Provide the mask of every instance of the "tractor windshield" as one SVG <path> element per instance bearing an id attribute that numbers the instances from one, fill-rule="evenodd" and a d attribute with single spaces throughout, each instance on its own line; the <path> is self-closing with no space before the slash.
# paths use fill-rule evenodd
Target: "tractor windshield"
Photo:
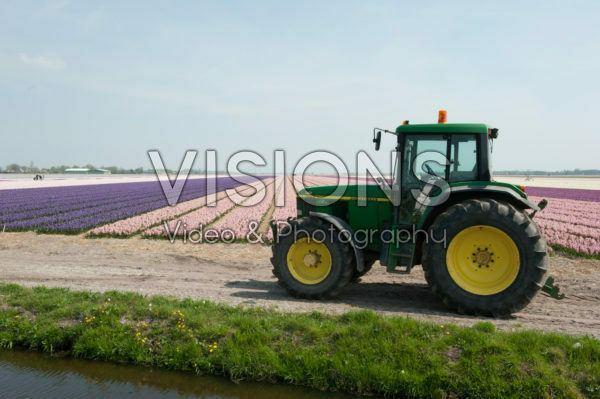
<path id="1" fill-rule="evenodd" d="M 443 179 L 451 183 L 478 180 L 478 143 L 476 135 L 469 134 L 436 135 L 428 134 L 406 136 L 402 168 L 403 181 L 411 186 L 422 185 L 430 178 Z"/>
<path id="2" fill-rule="evenodd" d="M 446 175 L 446 171 L 447 137 L 440 135 L 408 135 L 406 139 L 405 146 L 402 169 L 404 182 L 409 183 L 412 187 L 416 183 L 425 181 L 430 176 L 445 179 Z"/>

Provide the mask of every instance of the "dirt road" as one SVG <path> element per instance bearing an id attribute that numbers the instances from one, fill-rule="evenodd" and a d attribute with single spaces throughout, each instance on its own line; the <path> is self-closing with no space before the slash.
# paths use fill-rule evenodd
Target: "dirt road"
<path id="1" fill-rule="evenodd" d="M 316 310 L 327 313 L 341 313 L 355 307 L 430 321 L 441 324 L 453 323 L 470 325 L 479 320 L 491 321 L 500 329 L 534 329 L 575 334 L 586 334 L 600 338 L 600 261 L 554 256 L 550 258 L 549 275 L 553 275 L 567 296 L 564 300 L 558 301 L 540 293 L 527 308 L 510 319 L 497 320 L 488 318 L 462 316 L 447 312 L 443 305 L 427 286 L 420 267 L 415 268 L 409 276 L 388 274 L 378 265 L 358 283 L 347 287 L 339 298 L 326 301 L 310 301 L 291 298 L 278 285 L 271 272 L 269 247 L 246 244 L 197 244 L 139 239 L 86 239 L 79 236 L 39 235 L 32 233 L 0 233 L 0 281 L 9 281 L 27 286 L 42 285 L 95 291 L 118 290 L 204 299 L 236 305 L 273 307 L 281 311 L 302 312 Z"/>

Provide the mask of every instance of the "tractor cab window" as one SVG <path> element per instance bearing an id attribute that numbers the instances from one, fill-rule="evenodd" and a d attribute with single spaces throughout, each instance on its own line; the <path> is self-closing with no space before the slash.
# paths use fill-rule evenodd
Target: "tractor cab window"
<path id="1" fill-rule="evenodd" d="M 431 179 L 440 178 L 451 183 L 455 182 L 474 181 L 479 180 L 478 159 L 478 144 L 477 135 L 469 134 L 435 135 L 431 134 L 423 134 L 419 135 L 406 135 L 402 166 L 402 174 L 403 184 L 410 188 L 422 186 Z"/>
<path id="2" fill-rule="evenodd" d="M 405 184 L 410 187 L 414 187 L 422 185 L 432 178 L 437 178 L 446 179 L 448 141 L 447 136 L 426 134 L 428 135 L 410 135 L 406 137 L 402 168 L 403 185 Z"/>
<path id="3" fill-rule="evenodd" d="M 450 174 L 449 173 L 450 182 L 458 182 L 478 180 L 477 145 L 476 135 L 468 135 L 452 135 L 451 139 Z"/>

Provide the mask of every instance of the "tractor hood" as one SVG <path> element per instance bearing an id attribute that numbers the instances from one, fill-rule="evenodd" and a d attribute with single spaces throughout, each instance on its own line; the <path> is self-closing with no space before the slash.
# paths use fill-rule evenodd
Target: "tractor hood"
<path id="1" fill-rule="evenodd" d="M 380 201 L 381 200 L 389 201 L 388 198 L 378 185 L 374 184 L 361 185 L 357 184 L 353 184 L 347 186 L 343 193 L 336 193 L 337 185 L 311 186 L 304 189 L 298 192 L 300 198 L 309 196 L 325 198 L 333 195 L 342 197 L 339 200 L 354 200 L 363 199 Z M 360 185 L 362 189 L 366 188 L 365 192 L 361 192 L 359 189 Z"/>

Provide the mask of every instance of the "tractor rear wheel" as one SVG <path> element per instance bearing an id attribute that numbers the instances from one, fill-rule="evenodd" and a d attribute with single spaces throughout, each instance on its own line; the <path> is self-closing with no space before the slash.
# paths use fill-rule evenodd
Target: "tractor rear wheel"
<path id="1" fill-rule="evenodd" d="M 439 295 L 447 306 L 464 314 L 492 315 L 498 317 L 506 316 L 518 311 L 527 305 L 542 286 L 546 268 L 547 251 L 545 242 L 538 227 L 525 212 L 519 210 L 507 203 L 490 199 L 475 200 L 471 199 L 451 206 L 444 212 L 438 216 L 429 230 L 429 241 L 424 244 L 422 261 L 426 279 L 435 293 Z"/>
<path id="2" fill-rule="evenodd" d="M 280 284 L 292 295 L 296 297 L 311 299 L 320 299 L 335 296 L 350 282 L 354 271 L 354 257 L 349 244 L 340 242 L 337 234 L 332 234 L 328 224 L 319 219 L 310 217 L 291 221 L 279 234 L 275 243 L 272 248 L 272 255 L 271 262 L 274 268 L 273 273 L 278 279 Z"/>

